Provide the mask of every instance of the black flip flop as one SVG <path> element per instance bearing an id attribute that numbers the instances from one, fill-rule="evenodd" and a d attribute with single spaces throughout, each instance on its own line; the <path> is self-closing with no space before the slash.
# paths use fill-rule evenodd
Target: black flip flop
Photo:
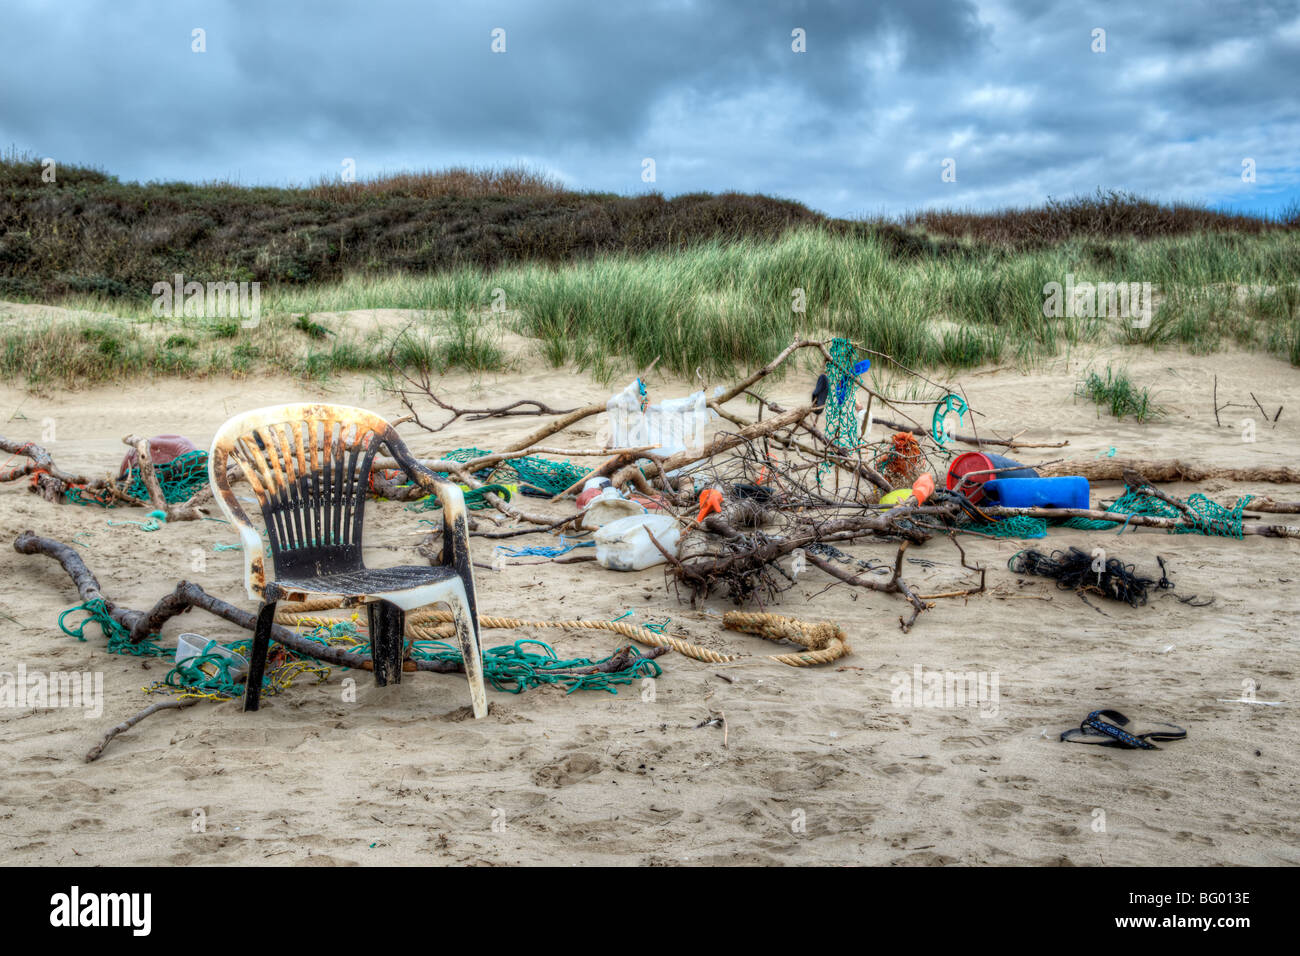
<path id="1" fill-rule="evenodd" d="M 1186 738 L 1187 731 L 1169 723 L 1159 723 L 1155 726 L 1169 728 L 1165 730 L 1154 730 L 1135 735 L 1121 728 L 1131 723 L 1126 716 L 1116 710 L 1098 710 L 1089 714 L 1078 728 L 1071 728 L 1060 735 L 1061 741 L 1134 749 L 1157 750 L 1161 749 L 1149 741 L 1172 741 Z"/>

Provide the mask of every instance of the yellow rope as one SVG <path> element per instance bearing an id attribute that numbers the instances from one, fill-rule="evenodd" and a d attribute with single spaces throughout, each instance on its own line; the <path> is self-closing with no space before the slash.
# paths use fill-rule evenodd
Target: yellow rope
<path id="1" fill-rule="evenodd" d="M 846 634 L 832 622 L 806 623 L 793 618 L 773 614 L 733 611 L 724 613 L 723 627 L 756 635 L 772 641 L 788 640 L 808 648 L 806 652 L 765 656 L 771 660 L 796 667 L 800 667 L 832 662 L 851 653 Z M 620 621 L 540 621 L 480 615 L 480 627 L 490 629 L 508 629 L 527 627 L 612 631 L 644 645 L 669 648 L 689 658 L 708 663 L 729 663 L 743 659 L 745 655 L 724 654 L 683 640 Z M 443 639 L 454 635 L 452 612 L 431 607 L 412 612 L 406 618 L 408 637 L 420 640 Z M 277 606 L 275 622 L 286 625 L 334 623 L 327 619 L 307 616 L 309 612 L 341 607 L 343 600 L 336 598 L 315 598 L 302 602 L 283 602 Z"/>

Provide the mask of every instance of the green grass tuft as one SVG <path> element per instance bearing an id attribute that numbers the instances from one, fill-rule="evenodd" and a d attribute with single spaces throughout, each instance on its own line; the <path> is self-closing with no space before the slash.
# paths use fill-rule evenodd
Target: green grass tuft
<path id="1" fill-rule="evenodd" d="M 1108 365 L 1104 378 L 1096 372 L 1091 372 L 1076 388 L 1076 394 L 1087 398 L 1109 411 L 1112 416 L 1121 420 L 1127 415 L 1132 415 L 1135 421 L 1140 424 L 1159 416 L 1163 413 L 1153 400 L 1148 388 L 1136 386 L 1124 370 L 1115 370 Z"/>

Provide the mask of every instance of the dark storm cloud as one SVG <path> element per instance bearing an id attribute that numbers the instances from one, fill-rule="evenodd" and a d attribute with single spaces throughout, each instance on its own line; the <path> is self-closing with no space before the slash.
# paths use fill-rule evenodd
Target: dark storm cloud
<path id="1" fill-rule="evenodd" d="M 1133 9 L 1129 5 L 931 0 L 803 3 L 689 2 L 595 3 L 558 0 L 464 4 L 432 0 L 241 2 L 18 2 L 7 4 L 0 44 L 0 143 L 71 162 L 95 163 L 126 178 L 237 178 L 245 182 L 302 182 L 339 172 L 343 158 L 355 158 L 360 176 L 405 167 L 524 162 L 553 171 L 577 187 L 619 191 L 758 190 L 797 198 L 836 214 L 895 211 L 927 204 L 983 206 L 1026 202 L 1102 186 L 1206 200 L 1284 194 L 1300 181 L 1295 88 L 1300 48 L 1298 4 L 1199 4 Z M 1259 153 L 1260 182 L 1248 190 L 1240 181 L 1240 158 Z M 656 160 L 658 181 L 648 186 L 639 178 L 643 157 Z M 1092 28 L 1107 29 L 1107 53 L 1090 52 Z M 191 29 L 206 30 L 207 53 L 191 53 Z M 491 30 L 505 28 L 507 53 L 491 53 Z M 791 52 L 791 30 L 806 30 L 807 53 Z M 957 182 L 939 181 L 944 158 L 956 161 Z"/>

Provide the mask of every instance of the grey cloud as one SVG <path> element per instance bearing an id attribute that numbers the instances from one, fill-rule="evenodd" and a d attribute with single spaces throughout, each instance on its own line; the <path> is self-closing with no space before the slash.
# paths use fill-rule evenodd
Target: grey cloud
<path id="1" fill-rule="evenodd" d="M 1294 93 L 1300 45 L 1281 36 L 1300 14 L 1297 3 L 1135 8 L 1129 5 L 951 0 L 759 3 L 670 0 L 623 5 L 559 0 L 459 4 L 438 0 L 149 3 L 142 0 L 53 4 L 19 0 L 8 5 L 0 49 L 0 144 L 102 166 L 127 178 L 203 179 L 237 175 L 244 182 L 301 182 L 337 172 L 342 157 L 355 157 L 362 175 L 402 168 L 531 161 L 583 188 L 637 191 L 642 156 L 656 157 L 662 191 L 750 189 L 796 198 L 832 213 L 898 211 L 926 204 L 1022 203 L 1102 185 L 1205 200 L 1239 193 L 1230 158 L 1247 144 L 1263 143 L 1277 188 L 1300 189 L 1292 149 L 1299 137 Z M 1231 41 L 1252 41 L 1250 56 L 1212 68 L 1198 64 Z M 1087 44 L 1094 25 L 1108 29 L 1108 53 L 1092 55 Z M 948 155 L 958 159 L 958 183 L 941 184 L 938 163 Z M 507 54 L 489 52 L 492 28 L 507 29 Z M 191 28 L 206 29 L 208 53 L 190 53 Z M 807 54 L 790 52 L 792 28 L 807 30 Z M 1200 155 L 1171 160 L 1188 141 L 1201 143 Z"/>

